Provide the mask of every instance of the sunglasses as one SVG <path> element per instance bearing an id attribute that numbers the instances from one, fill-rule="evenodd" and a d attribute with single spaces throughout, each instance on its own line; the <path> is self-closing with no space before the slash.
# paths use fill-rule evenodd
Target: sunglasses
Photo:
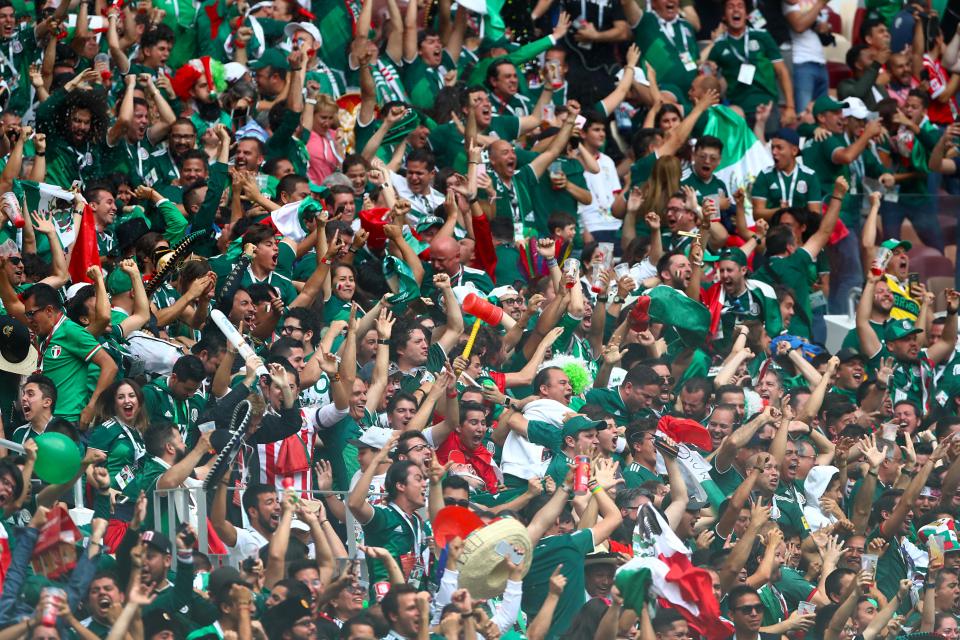
<path id="1" fill-rule="evenodd" d="M 661 384 L 664 385 L 674 385 L 675 383 L 675 378 L 672 376 L 661 376 Z"/>
<path id="2" fill-rule="evenodd" d="M 20 265 L 23 262 L 21 257 L 17 256 L 10 256 L 6 258 L 8 262 L 16 266 Z"/>
<path id="3" fill-rule="evenodd" d="M 458 506 L 466 508 L 469 508 L 469 500 L 463 499 L 457 499 L 446 497 L 444 499 L 444 506 Z"/>
<path id="4" fill-rule="evenodd" d="M 43 311 L 46 311 L 48 307 L 40 308 L 33 310 L 24 312 L 24 316 L 28 319 L 33 319 L 36 314 Z"/>
<path id="5" fill-rule="evenodd" d="M 742 605 L 734 608 L 739 612 L 745 614 L 758 613 L 762 613 L 764 610 L 764 606 L 759 603 L 758 604 L 748 605 Z"/>

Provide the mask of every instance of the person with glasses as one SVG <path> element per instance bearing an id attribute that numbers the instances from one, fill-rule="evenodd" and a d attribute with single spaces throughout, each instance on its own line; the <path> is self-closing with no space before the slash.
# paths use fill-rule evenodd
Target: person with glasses
<path id="1" fill-rule="evenodd" d="M 96 413 L 96 401 L 117 376 L 118 367 L 94 336 L 64 315 L 58 292 L 47 284 L 36 284 L 21 295 L 23 300 L 19 309 L 8 308 L 9 312 L 23 321 L 34 334 L 41 357 L 38 364 L 42 372 L 53 381 L 58 390 L 59 401 L 54 414 L 79 423 L 81 430 L 89 427 Z M 93 365 L 99 368 L 95 387 L 91 393 L 87 386 L 88 371 Z"/>
<path id="2" fill-rule="evenodd" d="M 751 587 L 743 585 L 732 588 L 727 596 L 727 602 L 734 628 L 734 633 L 730 640 L 780 640 L 781 634 L 764 633 L 760 631 L 763 619 L 765 608 L 757 591 Z"/>
<path id="3" fill-rule="evenodd" d="M 526 308 L 526 302 L 523 296 L 512 286 L 507 285 L 494 288 L 490 293 L 488 297 L 496 300 L 499 305 L 504 309 L 505 314 L 519 322 Z"/>

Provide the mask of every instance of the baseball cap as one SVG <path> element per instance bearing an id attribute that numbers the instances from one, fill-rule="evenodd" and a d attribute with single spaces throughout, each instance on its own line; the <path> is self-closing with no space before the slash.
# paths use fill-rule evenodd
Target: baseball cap
<path id="1" fill-rule="evenodd" d="M 248 585 L 243 579 L 238 569 L 230 566 L 216 568 L 209 576 L 207 592 L 215 602 L 223 602 L 229 592 L 230 587 L 235 584 L 239 584 Z"/>
<path id="2" fill-rule="evenodd" d="M 383 448 L 387 443 L 392 433 L 392 430 L 382 427 L 371 427 L 362 433 L 360 438 L 348 440 L 348 443 L 358 447 L 365 447 L 379 450 Z"/>
<path id="3" fill-rule="evenodd" d="M 849 106 L 847 102 L 839 102 L 835 100 L 828 95 L 823 95 L 816 100 L 813 107 L 813 115 L 815 116 L 821 113 L 831 111 L 841 111 Z"/>
<path id="4" fill-rule="evenodd" d="M 315 41 L 317 48 L 321 47 L 323 41 L 319 29 L 311 23 L 307 22 L 295 22 L 289 23 L 284 27 L 284 35 L 291 38 L 298 31 L 304 31 L 311 35 Z"/>
<path id="5" fill-rule="evenodd" d="M 286 56 L 279 48 L 267 48 L 258 59 L 249 64 L 249 69 L 258 70 L 269 67 L 274 69 L 289 70 L 290 66 Z"/>
<path id="6" fill-rule="evenodd" d="M 444 220 L 437 216 L 432 215 L 422 216 L 416 226 L 416 231 L 420 233 L 434 226 L 440 225 L 441 227 L 444 223 Z"/>
<path id="7" fill-rule="evenodd" d="M 846 105 L 841 114 L 845 117 L 853 117 L 861 120 L 865 120 L 875 114 L 869 110 L 863 101 L 859 98 L 851 96 L 845 99 Z"/>
<path id="8" fill-rule="evenodd" d="M 921 333 L 922 329 L 918 327 L 910 320 L 902 319 L 904 320 L 888 320 L 885 324 L 883 329 L 885 342 L 890 342 L 902 339 L 914 334 Z"/>
<path id="9" fill-rule="evenodd" d="M 585 416 L 579 415 L 571 418 L 564 423 L 562 429 L 562 437 L 571 436 L 575 437 L 579 432 L 591 429 L 600 429 L 605 428 L 606 424 L 604 421 L 597 421 L 589 419 Z"/>
<path id="10" fill-rule="evenodd" d="M 866 362 L 865 356 L 855 349 L 848 347 L 840 350 L 836 355 L 840 362 L 841 363 L 846 363 L 853 360 L 859 360 L 862 362 Z"/>
<path id="11" fill-rule="evenodd" d="M 908 251 L 912 248 L 912 244 L 908 241 L 904 240 L 892 239 L 892 238 L 882 242 L 880 246 L 892 251 L 898 248 L 902 248 L 906 251 Z"/>
<path id="12" fill-rule="evenodd" d="M 744 252 L 738 248 L 725 248 L 718 256 L 717 261 L 723 261 L 727 260 L 732 261 L 741 266 L 747 266 L 747 258 Z"/>
<path id="13" fill-rule="evenodd" d="M 283 633 L 291 629 L 301 618 L 312 615 L 311 607 L 305 599 L 293 597 L 287 599 L 268 609 L 263 615 L 261 620 L 269 638 L 280 638 Z"/>
<path id="14" fill-rule="evenodd" d="M 183 626 L 173 616 L 170 612 L 159 609 L 152 609 L 143 614 L 144 637 L 151 638 L 164 631 L 168 631 L 173 635 L 176 640 L 179 640 L 185 637 Z"/>
<path id="15" fill-rule="evenodd" d="M 514 298 L 520 296 L 519 292 L 512 286 L 508 285 L 500 286 L 493 289 L 487 297 L 498 300 L 498 301 L 504 298 Z"/>
<path id="16" fill-rule="evenodd" d="M 162 553 L 167 554 L 172 553 L 172 545 L 170 540 L 166 535 L 159 531 L 148 530 L 143 533 L 141 537 L 142 541 L 148 545 L 153 547 Z"/>
<path id="17" fill-rule="evenodd" d="M 375 361 L 370 361 L 362 366 L 358 372 L 358 377 L 362 380 L 369 383 L 372 380 L 376 365 Z M 401 373 L 398 365 L 394 362 L 390 362 L 388 365 L 387 377 L 389 378 Z"/>
<path id="18" fill-rule="evenodd" d="M 109 275 L 106 280 L 106 285 L 108 292 L 112 295 L 120 294 L 128 292 L 133 288 L 132 281 L 129 275 L 119 268 L 115 268 Z"/>
<path id="19" fill-rule="evenodd" d="M 771 136 L 771 139 L 780 139 L 792 145 L 796 146 L 800 146 L 800 139 L 798 133 L 793 129 L 782 127 L 776 133 Z"/>

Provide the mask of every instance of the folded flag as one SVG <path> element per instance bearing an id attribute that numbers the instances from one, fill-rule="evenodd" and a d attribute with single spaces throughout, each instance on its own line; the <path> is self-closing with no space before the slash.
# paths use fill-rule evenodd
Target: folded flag
<path id="1" fill-rule="evenodd" d="M 100 267 L 100 258 L 97 240 L 96 224 L 92 207 L 85 203 L 75 243 L 72 251 L 68 269 L 71 280 L 74 284 L 81 283 L 91 283 L 91 279 L 86 274 L 89 267 L 94 266 Z"/>

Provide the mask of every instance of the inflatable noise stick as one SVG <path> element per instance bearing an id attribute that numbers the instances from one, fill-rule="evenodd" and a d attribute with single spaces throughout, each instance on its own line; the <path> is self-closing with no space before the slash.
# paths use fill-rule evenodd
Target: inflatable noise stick
<path id="1" fill-rule="evenodd" d="M 478 317 L 473 324 L 470 335 L 464 347 L 462 354 L 463 359 L 468 361 L 479 332 L 482 322 L 482 320 Z M 458 379 L 463 372 L 461 371 L 455 370 L 455 379 Z"/>
<path id="2" fill-rule="evenodd" d="M 232 325 L 228 319 L 220 310 L 215 309 L 210 312 L 210 317 L 226 338 L 237 350 L 240 356 L 245 360 L 255 355 L 254 351 L 236 328 Z M 263 364 L 257 370 L 258 376 L 269 376 L 269 372 Z"/>

